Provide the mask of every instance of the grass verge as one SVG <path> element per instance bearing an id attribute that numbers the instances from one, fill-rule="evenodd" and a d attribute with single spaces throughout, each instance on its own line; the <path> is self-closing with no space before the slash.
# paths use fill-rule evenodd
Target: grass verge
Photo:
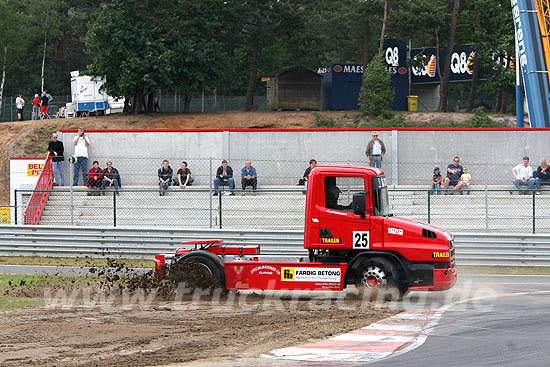
<path id="1" fill-rule="evenodd" d="M 459 274 L 476 274 L 499 275 L 550 275 L 550 267 L 536 267 L 528 266 L 524 267 L 504 266 L 459 266 L 457 270 Z"/>
<path id="2" fill-rule="evenodd" d="M 83 267 L 107 267 L 109 259 L 105 258 L 91 258 L 87 257 L 79 258 L 51 257 L 29 256 L 2 256 L 0 259 L 0 265 L 23 265 L 46 266 L 60 266 Z M 112 259 L 119 263 L 123 264 L 127 267 L 136 268 L 153 268 L 153 260 L 137 259 Z"/>

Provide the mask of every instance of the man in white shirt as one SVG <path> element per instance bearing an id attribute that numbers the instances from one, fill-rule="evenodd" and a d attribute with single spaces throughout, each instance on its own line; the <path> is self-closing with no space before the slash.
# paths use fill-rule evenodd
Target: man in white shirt
<path id="1" fill-rule="evenodd" d="M 379 133 L 375 130 L 372 134 L 372 140 L 367 144 L 366 153 L 368 160 L 368 164 L 372 167 L 381 168 L 382 158 L 386 152 L 384 144 L 382 140 L 378 139 Z"/>
<path id="2" fill-rule="evenodd" d="M 521 193 L 527 193 L 527 191 L 532 189 L 533 185 L 535 184 L 535 180 L 533 177 L 533 169 L 529 165 L 529 157 L 525 156 L 523 158 L 523 164 L 519 164 L 512 169 L 514 175 L 514 179 L 513 183 L 519 191 L 521 195 Z M 522 190 L 521 186 L 527 186 L 525 190 Z"/>
<path id="3" fill-rule="evenodd" d="M 18 117 L 19 121 L 23 121 L 23 110 L 25 102 L 22 96 L 22 94 L 18 94 L 18 95 L 15 101 L 17 112 Z"/>
<path id="4" fill-rule="evenodd" d="M 83 127 L 79 128 L 77 136 L 73 139 L 74 149 L 74 154 L 77 158 L 77 162 L 75 163 L 74 168 L 73 186 L 77 186 L 79 177 L 79 170 L 82 169 L 83 185 L 87 182 L 87 176 L 88 172 L 87 168 L 88 156 L 88 149 L 90 142 L 88 138 L 85 134 Z"/>

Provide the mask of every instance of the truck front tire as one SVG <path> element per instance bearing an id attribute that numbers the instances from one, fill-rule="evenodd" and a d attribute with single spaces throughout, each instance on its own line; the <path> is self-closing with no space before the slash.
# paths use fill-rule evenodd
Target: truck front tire
<path id="1" fill-rule="evenodd" d="M 399 298 L 401 298 L 407 293 L 407 289 L 400 282 L 400 276 L 394 264 L 390 260 L 380 257 L 366 258 L 359 267 L 357 274 L 356 285 L 364 288 L 370 290 L 372 296 L 376 296 L 379 291 L 390 294 L 393 291 L 398 291 Z"/>

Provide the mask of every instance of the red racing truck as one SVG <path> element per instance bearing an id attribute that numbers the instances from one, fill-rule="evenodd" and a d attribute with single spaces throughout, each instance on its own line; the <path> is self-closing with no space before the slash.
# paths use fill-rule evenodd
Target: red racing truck
<path id="1" fill-rule="evenodd" d="M 208 240 L 183 242 L 191 248 L 181 248 L 170 254 L 159 254 L 154 258 L 157 277 L 162 278 L 176 262 L 195 261 L 204 267 L 226 290 L 343 290 L 349 283 L 373 289 L 397 289 L 402 296 L 409 290 L 441 291 L 449 289 L 455 284 L 457 277 L 453 236 L 447 231 L 427 224 L 391 215 L 386 180 L 381 169 L 352 166 L 336 166 L 317 166 L 312 169 L 308 178 L 305 219 L 304 248 L 308 250 L 309 262 L 299 258 L 294 261 L 263 261 L 259 246 L 247 245 L 223 245 L 221 240 Z"/>

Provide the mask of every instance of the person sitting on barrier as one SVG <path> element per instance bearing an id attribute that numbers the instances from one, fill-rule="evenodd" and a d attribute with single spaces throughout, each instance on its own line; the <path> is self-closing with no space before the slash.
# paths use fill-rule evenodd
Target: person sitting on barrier
<path id="1" fill-rule="evenodd" d="M 447 173 L 446 177 L 444 181 L 444 190 L 448 190 L 449 186 L 453 186 L 453 190 L 459 190 L 463 188 L 464 182 L 460 179 L 463 173 L 463 168 L 460 164 L 460 157 L 454 157 L 453 163 L 448 165 L 447 169 Z"/>
<path id="2" fill-rule="evenodd" d="M 102 184 L 103 172 L 99 167 L 99 163 L 98 161 L 94 161 L 93 163 L 93 167 L 88 171 L 88 179 L 85 185 L 94 191 L 93 195 L 99 195 L 99 190 Z M 88 195 L 90 195 L 90 192 L 88 192 Z"/>
<path id="3" fill-rule="evenodd" d="M 470 191 L 469 192 L 470 186 L 471 176 L 469 172 L 469 168 L 468 167 L 464 167 L 463 173 L 461 176 L 461 180 L 464 184 L 464 188 L 466 189 L 466 194 L 469 195 Z"/>
<path id="4" fill-rule="evenodd" d="M 115 191 L 117 195 L 119 194 L 118 190 L 121 185 L 120 182 L 121 182 L 119 173 L 117 169 L 112 166 L 112 161 L 108 160 L 106 163 L 107 167 L 103 171 L 102 189 L 104 190 L 107 187 L 114 187 Z M 102 192 L 103 196 L 106 193 Z"/>
<path id="5" fill-rule="evenodd" d="M 535 180 L 535 183 L 537 187 L 537 194 L 540 194 L 541 189 L 541 185 L 550 185 L 550 171 L 546 158 L 542 158 L 541 161 L 541 165 L 537 168 Z"/>
<path id="6" fill-rule="evenodd" d="M 158 169 L 159 187 L 159 196 L 164 196 L 167 189 L 170 185 L 172 181 L 173 171 L 169 164 L 168 160 L 163 160 L 161 168 Z"/>
<path id="7" fill-rule="evenodd" d="M 227 160 L 224 159 L 221 166 L 217 168 L 216 177 L 214 180 L 214 187 L 215 191 L 213 195 L 216 196 L 218 195 L 220 185 L 225 186 L 229 186 L 230 191 L 230 195 L 234 195 L 233 191 L 234 187 L 233 170 L 228 164 Z"/>
<path id="8" fill-rule="evenodd" d="M 533 177 L 533 170 L 531 166 L 529 166 L 529 157 L 524 155 L 523 160 L 523 164 L 519 164 L 512 169 L 514 177 L 514 181 L 513 182 L 520 194 L 525 193 L 532 188 L 535 183 L 535 179 Z M 527 186 L 525 190 L 521 190 L 521 186 Z"/>
<path id="9" fill-rule="evenodd" d="M 245 165 L 241 170 L 241 176 L 242 190 L 245 191 L 246 186 L 252 186 L 254 192 L 257 188 L 257 174 L 256 170 L 252 165 L 251 167 L 251 162 L 250 160 L 246 160 Z"/>
<path id="10" fill-rule="evenodd" d="M 432 191 L 435 192 L 436 195 L 439 195 L 439 191 L 441 187 L 442 178 L 439 167 L 435 167 L 433 172 L 432 181 Z"/>
<path id="11" fill-rule="evenodd" d="M 187 167 L 187 162 L 183 161 L 180 169 L 178 169 L 176 176 L 173 180 L 174 185 L 180 187 L 180 189 L 185 189 L 186 187 L 191 185 L 194 181 L 194 180 L 191 176 L 191 171 Z"/>

